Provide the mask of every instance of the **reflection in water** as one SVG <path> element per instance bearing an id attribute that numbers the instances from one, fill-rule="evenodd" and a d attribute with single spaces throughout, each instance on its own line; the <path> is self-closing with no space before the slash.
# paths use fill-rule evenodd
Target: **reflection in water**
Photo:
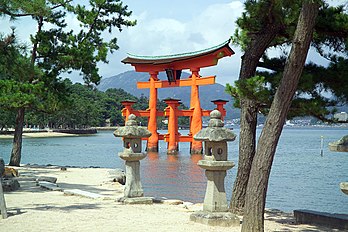
<path id="1" fill-rule="evenodd" d="M 192 156 L 191 154 L 191 159 L 193 163 L 197 164 L 199 160 L 203 159 L 203 155 L 197 154 L 193 154 Z"/>
<path id="2" fill-rule="evenodd" d="M 180 154 L 176 155 L 167 155 L 167 161 L 171 163 L 177 163 L 179 160 L 179 156 Z"/>
<path id="3" fill-rule="evenodd" d="M 149 160 L 154 161 L 158 160 L 159 156 L 158 152 L 147 152 L 147 156 Z"/>
<path id="4" fill-rule="evenodd" d="M 141 161 L 142 183 L 144 190 L 145 196 L 162 197 L 180 199 L 184 199 L 188 201 L 197 202 L 203 202 L 206 183 L 204 172 L 197 164 L 198 160 L 202 159 L 202 155 L 192 155 L 184 153 L 189 150 L 189 143 L 182 143 L 180 148 L 181 152 L 176 155 L 167 155 L 165 151 L 161 151 L 158 153 L 148 153 L 148 155 L 145 159 Z M 160 146 L 165 147 L 165 144 L 160 144 Z"/>
<path id="5" fill-rule="evenodd" d="M 347 134 L 347 129 L 338 128 L 318 129 L 285 128 L 280 139 L 271 173 L 268 189 L 266 207 L 279 209 L 289 212 L 295 209 L 303 208 L 334 213 L 348 213 L 348 198 L 339 189 L 338 184 L 346 179 L 348 163 L 348 155 L 341 153 L 332 153 L 325 145 L 324 156 L 320 157 L 320 136 L 325 135 L 326 142 L 336 141 Z M 202 202 L 205 194 L 206 182 L 205 171 L 196 164 L 203 156 L 189 154 L 189 143 L 180 143 L 180 152 L 177 156 L 168 157 L 166 152 L 167 144 L 162 141 L 159 144 L 160 151 L 156 153 L 148 153 L 147 157 L 140 161 L 141 179 L 145 196 L 164 197 L 194 202 Z M 71 165 L 84 167 L 97 166 L 108 168 L 124 168 L 124 161 L 118 157 L 118 152 L 123 151 L 122 139 L 113 137 L 112 131 L 99 132 L 96 136 L 89 136 L 57 138 L 27 138 L 23 139 L 22 163 L 40 164 Z M 225 181 L 227 200 L 231 197 L 233 183 L 237 172 L 237 166 L 227 171 Z M 12 147 L 12 139 L 0 139 L 0 154 L 8 164 Z M 228 143 L 228 159 L 238 165 L 238 136 L 236 141 Z M 146 141 L 143 141 L 143 148 L 146 147 Z"/>
<path id="6" fill-rule="evenodd" d="M 203 202 L 204 197 L 206 182 L 207 181 L 205 175 L 203 175 L 204 171 L 204 170 L 197 165 L 198 161 L 202 159 L 203 159 L 203 155 L 195 154 L 194 154 L 190 156 L 191 161 L 194 167 L 190 169 L 188 173 L 189 176 L 188 181 L 189 181 L 191 186 L 193 187 L 191 193 L 192 198 L 197 199 L 202 199 L 198 202 Z"/>

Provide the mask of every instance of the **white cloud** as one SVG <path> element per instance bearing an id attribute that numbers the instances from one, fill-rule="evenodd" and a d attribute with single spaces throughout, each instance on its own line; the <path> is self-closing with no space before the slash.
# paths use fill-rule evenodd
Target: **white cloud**
<path id="1" fill-rule="evenodd" d="M 109 56 L 110 65 L 101 65 L 101 71 L 105 77 L 111 76 L 127 70 L 134 69 L 129 65 L 125 65 L 120 62 L 125 57 L 127 52 L 140 55 L 159 55 L 174 54 L 199 50 L 211 47 L 221 43 L 228 39 L 234 33 L 235 27 L 235 21 L 240 15 L 243 9 L 243 4 L 238 1 L 234 1 L 224 4 L 214 4 L 207 6 L 205 10 L 197 13 L 193 13 L 190 18 L 185 17 L 185 20 L 180 20 L 180 17 L 175 18 L 163 17 L 157 18 L 153 15 L 150 15 L 148 11 L 142 11 L 139 15 L 132 16 L 137 19 L 137 26 L 123 30 L 121 33 L 117 34 L 120 50 Z M 222 83 L 231 83 L 238 78 L 240 62 L 240 50 L 233 46 L 231 47 L 237 54 L 229 58 L 222 58 L 217 66 L 210 68 L 205 68 L 201 70 L 201 75 L 217 75 L 217 82 Z"/>
<path id="2" fill-rule="evenodd" d="M 200 10 L 196 11 L 197 5 L 193 4 L 188 4 L 192 9 L 180 9 L 180 4 L 175 5 L 179 7 L 173 13 L 158 15 L 159 9 L 155 9 L 150 2 L 148 7 L 137 11 L 133 11 L 132 19 L 137 19 L 136 27 L 124 28 L 120 34 L 116 28 L 110 36 L 108 33 L 103 34 L 104 38 L 117 37 L 120 49 L 114 53 L 109 55 L 109 64 L 100 64 L 99 66 L 101 75 L 105 78 L 129 70 L 133 70 L 132 66 L 121 63 L 121 60 L 127 56 L 126 52 L 142 55 L 159 55 L 174 54 L 199 50 L 211 47 L 221 43 L 229 38 L 233 33 L 235 29 L 235 20 L 241 13 L 243 9 L 243 4 L 239 1 L 233 1 L 224 3 L 214 3 L 206 6 L 202 3 L 200 6 Z M 224 83 L 231 83 L 238 77 L 240 61 L 240 52 L 235 46 L 231 47 L 237 54 L 229 58 L 224 58 L 220 60 L 217 66 L 210 68 L 205 68 L 201 70 L 201 75 L 217 75 L 217 82 Z M 18 28 L 18 32 L 21 38 L 29 39 L 29 34 L 36 30 L 36 25 L 26 20 L 16 24 Z M 78 29 L 79 25 L 78 21 L 69 14 L 67 20 L 69 28 Z M 83 81 L 74 71 L 70 78 L 74 81 Z M 190 14 L 180 15 L 181 10 L 188 12 L 193 11 Z M 5 21 L 1 20 L 2 26 Z"/>

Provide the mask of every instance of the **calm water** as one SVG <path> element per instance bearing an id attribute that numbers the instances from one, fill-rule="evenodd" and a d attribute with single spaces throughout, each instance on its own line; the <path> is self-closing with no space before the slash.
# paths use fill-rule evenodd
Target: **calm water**
<path id="1" fill-rule="evenodd" d="M 329 152 L 327 142 L 335 141 L 348 133 L 348 129 L 327 128 L 323 129 L 313 128 L 309 129 L 285 128 L 282 134 L 274 161 L 269 184 L 266 207 L 278 209 L 289 212 L 295 209 L 308 209 L 336 213 L 348 213 L 348 197 L 339 190 L 339 182 L 348 181 L 348 153 Z M 116 154 L 122 150 L 121 138 L 114 138 L 111 131 L 105 131 L 93 136 L 54 138 L 25 138 L 23 144 L 22 163 L 82 166 L 97 166 L 109 168 L 124 168 L 124 163 Z M 150 154 L 141 162 L 142 182 L 146 196 L 154 196 L 180 199 L 195 202 L 203 202 L 206 184 L 206 179 L 203 170 L 196 165 L 201 156 L 189 156 L 189 143 L 180 143 L 181 153 L 177 156 L 166 156 L 166 143 L 160 143 L 160 152 Z M 11 148 L 11 139 L 0 139 L 0 153 L 8 164 Z M 231 191 L 237 168 L 230 169 L 225 180 L 228 200 L 231 195 Z M 238 141 L 229 142 L 229 159 L 238 164 Z M 320 136 L 324 136 L 324 156 L 320 157 Z M 239 129 L 234 132 L 239 134 Z"/>

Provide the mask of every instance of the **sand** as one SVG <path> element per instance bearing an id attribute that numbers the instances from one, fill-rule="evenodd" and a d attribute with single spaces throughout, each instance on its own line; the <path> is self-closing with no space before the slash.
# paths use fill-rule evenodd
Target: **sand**
<path id="1" fill-rule="evenodd" d="M 23 138 L 39 138 L 56 137 L 68 137 L 77 136 L 79 135 L 73 134 L 64 133 L 54 132 L 44 132 L 26 133 L 24 131 L 23 136 Z M 0 134 L 0 139 L 9 139 L 13 138 L 13 135 L 6 135 Z"/>
<path id="2" fill-rule="evenodd" d="M 184 231 L 236 231 L 240 231 L 240 227 L 214 227 L 192 222 L 189 218 L 191 213 L 202 209 L 202 204 L 194 204 L 186 202 L 178 205 L 159 204 L 147 205 L 125 205 L 114 200 L 123 196 L 123 185 L 113 182 L 112 169 L 94 168 L 68 168 L 64 172 L 58 167 L 53 166 L 43 167 L 26 166 L 19 168 L 20 178 L 42 176 L 57 177 L 57 184 L 64 189 L 78 189 L 103 195 L 103 198 L 93 199 L 77 196 L 68 196 L 59 191 L 52 191 L 38 187 L 35 181 L 20 181 L 21 186 L 19 190 L 5 194 L 6 203 L 9 216 L 6 220 L 0 218 L 0 231 L 94 231 L 120 231 L 124 232 L 131 231 L 154 231 L 158 232 L 167 231 L 173 231 L 177 232 Z M 339 231 L 327 228 L 307 225 L 297 225 L 292 215 L 275 210 L 271 210 L 265 216 L 265 231 Z"/>

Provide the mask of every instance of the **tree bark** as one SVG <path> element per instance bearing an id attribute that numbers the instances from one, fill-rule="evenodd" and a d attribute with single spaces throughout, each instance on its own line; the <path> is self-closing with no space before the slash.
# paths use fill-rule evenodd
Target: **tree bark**
<path id="1" fill-rule="evenodd" d="M 289 57 L 284 70 L 283 77 L 276 93 L 258 143 L 256 153 L 252 164 L 249 181 L 247 188 L 245 207 L 245 211 L 242 228 L 243 232 L 264 231 L 264 210 L 269 177 L 274 156 L 280 135 L 289 109 L 301 75 L 305 62 L 312 37 L 316 18 L 319 8 L 319 4 L 311 2 L 304 2 L 302 7 L 294 37 Z"/>
<path id="2" fill-rule="evenodd" d="M 15 129 L 13 142 L 13 146 L 10 159 L 9 165 L 14 166 L 20 166 L 21 156 L 22 142 L 22 138 L 24 121 L 25 107 L 24 109 L 23 107 L 18 109 L 16 117 Z"/>
<path id="3" fill-rule="evenodd" d="M 258 109 L 254 102 L 249 99 L 243 98 L 240 100 L 241 104 L 241 114 L 239 148 L 239 156 L 237 176 L 234 183 L 232 195 L 230 203 L 230 211 L 237 214 L 243 214 L 243 210 L 245 202 L 245 197 L 252 161 L 254 157 L 256 145 L 256 135 L 257 117 Z M 242 59 L 241 69 L 239 77 L 240 80 L 246 79 L 255 76 L 257 66 L 261 57 L 269 46 L 279 31 L 282 29 L 281 25 L 268 25 L 265 29 L 256 34 L 252 35 L 251 44 L 248 46 Z"/>
<path id="4" fill-rule="evenodd" d="M 234 213 L 242 215 L 245 201 L 245 196 L 252 162 L 255 153 L 256 137 L 257 111 L 257 109 L 253 101 L 248 99 L 241 99 L 241 120 L 240 129 L 239 150 L 239 154 L 238 167 L 236 179 L 233 186 L 232 195 L 230 203 L 230 211 Z"/>

